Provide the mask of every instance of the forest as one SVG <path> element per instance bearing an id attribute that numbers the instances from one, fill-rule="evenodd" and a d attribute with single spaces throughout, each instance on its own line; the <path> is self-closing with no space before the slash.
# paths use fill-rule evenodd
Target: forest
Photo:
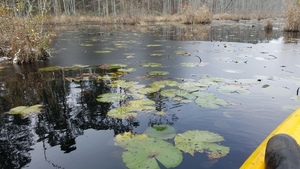
<path id="1" fill-rule="evenodd" d="M 210 23 L 214 20 L 232 20 L 236 21 L 254 19 L 265 19 L 286 18 L 284 31 L 299 31 L 300 27 L 299 0 L 264 0 L 266 1 L 254 0 L 250 1 L 244 0 L 4 0 L 0 2 L 0 57 L 7 59 L 19 64 L 26 63 L 31 63 L 42 59 L 47 59 L 50 55 L 47 49 L 51 41 L 51 37 L 56 34 L 50 29 L 44 29 L 59 23 L 69 23 L 89 21 L 95 21 L 101 23 L 117 23 L 135 25 L 143 25 L 152 22 L 178 22 L 184 24 L 205 24 Z M 273 22 L 268 22 L 270 28 Z"/>

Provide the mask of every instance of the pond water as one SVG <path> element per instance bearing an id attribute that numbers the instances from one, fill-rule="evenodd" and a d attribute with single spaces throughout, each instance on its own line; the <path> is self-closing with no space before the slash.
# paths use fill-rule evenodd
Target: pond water
<path id="1" fill-rule="evenodd" d="M 210 25 L 187 26 L 181 25 L 162 25 L 144 26 L 104 25 L 90 24 L 71 26 L 60 26 L 59 37 L 53 39 L 52 57 L 49 61 L 20 66 L 2 64 L 0 74 L 0 116 L 0 168 L 23 168 L 38 169 L 63 168 L 67 169 L 96 168 L 114 169 L 119 168 L 128 168 L 123 161 L 125 149 L 131 153 L 131 149 L 116 145 L 116 137 L 127 132 L 142 134 L 148 127 L 160 125 L 174 128 L 177 134 L 196 130 L 207 131 L 221 135 L 225 139 L 216 143 L 229 148 L 229 153 L 221 157 L 209 158 L 207 153 L 195 152 L 194 155 L 181 151 L 183 159 L 175 168 L 182 169 L 191 168 L 220 169 L 218 168 L 237 169 L 258 145 L 274 128 L 300 105 L 297 90 L 300 86 L 300 50 L 297 35 L 284 34 L 280 30 L 283 22 L 277 21 L 272 32 L 263 32 L 263 21 L 224 22 L 217 21 Z M 109 115 L 108 111 L 128 106 L 130 101 L 140 97 L 154 101 L 154 109 L 121 118 Z M 42 104 L 41 113 L 26 115 L 9 115 L 10 109 L 19 106 L 30 106 Z M 126 95 L 126 99 L 105 103 L 97 101 L 99 94 L 116 93 Z M 174 89 L 189 94 L 173 97 L 161 94 L 164 89 Z M 165 88 L 159 88 L 154 92 L 142 93 L 154 83 L 164 81 Z M 202 97 L 201 93 L 207 93 L 225 102 L 226 104 L 219 103 L 210 97 L 204 97 L 205 101 L 197 102 L 197 98 Z M 153 159 L 160 153 L 152 152 L 147 159 Z M 175 145 L 174 138 L 168 138 L 166 142 Z M 131 82 L 137 82 L 128 88 L 123 86 Z M 166 168 L 162 162 L 158 162 L 159 168 Z M 157 71 L 154 76 L 148 73 L 152 71 Z M 52 66 L 52 70 L 40 69 Z M 134 90 L 144 94 L 137 95 Z M 191 98 L 187 96 L 197 93 Z M 141 91 L 142 85 L 147 86 Z M 171 83 L 177 84 L 171 87 Z"/>

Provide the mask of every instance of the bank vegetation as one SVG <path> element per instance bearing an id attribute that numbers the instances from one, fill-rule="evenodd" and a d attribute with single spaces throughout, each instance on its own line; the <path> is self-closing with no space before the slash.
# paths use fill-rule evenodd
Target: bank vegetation
<path id="1" fill-rule="evenodd" d="M 300 31 L 300 10 L 297 4 L 300 1 L 290 0 L 267 0 L 263 1 L 259 0 L 241 0 L 237 1 L 231 0 L 138 0 L 2 0 L 0 3 L 0 57 L 13 61 L 15 63 L 29 63 L 48 58 L 50 55 L 47 50 L 53 34 L 51 31 L 51 25 L 82 22 L 97 22 L 101 24 L 111 24 L 115 23 L 135 25 L 147 25 L 156 22 L 179 22 L 185 24 L 205 24 L 210 23 L 214 20 L 235 20 L 233 21 L 256 19 L 268 19 L 265 29 L 272 30 L 272 18 L 286 17 L 285 31 Z"/>

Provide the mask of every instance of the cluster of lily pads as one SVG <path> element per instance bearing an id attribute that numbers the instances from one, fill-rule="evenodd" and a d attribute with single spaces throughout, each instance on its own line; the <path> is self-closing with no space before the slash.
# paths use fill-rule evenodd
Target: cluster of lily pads
<path id="1" fill-rule="evenodd" d="M 159 169 L 158 161 L 162 165 L 167 168 L 173 168 L 177 166 L 182 162 L 183 158 L 182 152 L 187 153 L 193 156 L 195 152 L 206 153 L 209 158 L 212 159 L 220 158 L 226 156 L 230 151 L 229 147 L 218 144 L 225 139 L 218 134 L 212 132 L 200 130 L 192 130 L 184 132 L 185 133 L 176 134 L 176 130 L 171 126 L 167 125 L 155 125 L 150 127 L 142 134 L 133 134 L 130 132 L 126 132 L 122 134 L 116 135 L 115 140 L 115 145 L 122 147 L 126 150 L 122 154 L 122 158 L 127 167 L 131 169 L 149 168 L 150 169 Z M 168 139 L 174 139 L 174 145 L 164 140 Z"/>

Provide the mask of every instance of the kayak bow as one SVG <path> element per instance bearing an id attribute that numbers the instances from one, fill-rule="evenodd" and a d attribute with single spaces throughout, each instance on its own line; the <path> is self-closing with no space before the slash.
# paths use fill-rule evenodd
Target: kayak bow
<path id="1" fill-rule="evenodd" d="M 241 169 L 264 169 L 265 167 L 265 152 L 267 143 L 270 138 L 275 135 L 278 134 L 282 133 L 287 134 L 291 136 L 296 140 L 299 145 L 300 141 L 300 108 L 299 108 L 289 116 L 274 130 L 269 134 L 266 138 L 247 159 L 240 168 Z"/>

